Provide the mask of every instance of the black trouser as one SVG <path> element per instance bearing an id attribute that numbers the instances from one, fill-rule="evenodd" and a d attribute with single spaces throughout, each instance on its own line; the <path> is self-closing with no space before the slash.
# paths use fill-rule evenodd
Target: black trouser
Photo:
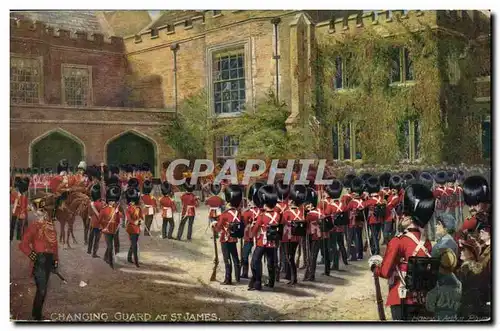
<path id="1" fill-rule="evenodd" d="M 392 304 L 391 309 L 392 320 L 413 320 L 413 319 L 417 320 L 419 316 L 423 316 L 424 309 L 422 306 L 418 305 L 393 305 Z"/>
<path id="2" fill-rule="evenodd" d="M 344 233 L 342 232 L 333 232 L 330 234 L 331 252 L 333 263 L 333 269 L 338 271 L 339 267 L 339 254 L 340 256 L 341 254 L 344 265 L 347 265 L 347 254 L 346 249 L 344 243 Z"/>
<path id="3" fill-rule="evenodd" d="M 276 248 L 266 247 L 257 246 L 254 251 L 251 264 L 252 276 L 249 284 L 249 288 L 254 288 L 260 290 L 262 286 L 262 258 L 264 254 L 266 254 L 269 279 L 269 287 L 274 287 L 275 275 L 275 264 Z"/>
<path id="4" fill-rule="evenodd" d="M 149 236 L 150 234 L 150 230 L 153 219 L 153 215 L 146 215 L 144 219 L 145 219 L 145 225 L 144 234 L 145 236 Z"/>
<path id="5" fill-rule="evenodd" d="M 17 240 L 21 240 L 25 232 L 28 225 L 28 223 L 27 219 L 23 220 L 18 219 L 17 217 L 13 215 L 11 219 L 10 232 L 10 240 L 12 241 L 14 236 L 14 232 L 16 232 L 16 238 Z"/>
<path id="6" fill-rule="evenodd" d="M 306 271 L 304 276 L 304 280 L 309 280 L 313 281 L 315 278 L 315 274 L 317 262 L 317 260 L 320 248 L 320 241 L 318 240 L 312 240 L 311 236 L 309 234 L 309 238 L 307 239 L 308 243 L 308 250 L 306 266 Z"/>
<path id="7" fill-rule="evenodd" d="M 387 244 L 392 238 L 394 234 L 394 222 L 390 221 L 384 221 L 383 229 L 384 243 Z"/>
<path id="8" fill-rule="evenodd" d="M 114 235 L 114 250 L 115 248 L 114 254 L 118 254 L 120 249 L 119 233 L 119 229 L 118 227 Z"/>
<path id="9" fill-rule="evenodd" d="M 320 249 L 320 251 L 324 260 L 324 265 L 325 271 L 323 272 L 327 275 L 331 274 L 330 273 L 330 269 L 331 265 L 329 247 L 330 243 L 328 238 L 324 238 L 319 241 Z"/>
<path id="10" fill-rule="evenodd" d="M 280 241 L 278 239 L 276 242 L 275 259 L 275 273 L 276 273 L 275 277 L 275 281 L 278 282 L 279 282 L 280 278 L 280 273 L 282 269 L 282 264 L 283 262 L 282 257 L 282 253 L 283 249 L 281 245 L 282 245 Z"/>
<path id="11" fill-rule="evenodd" d="M 113 266 L 113 256 L 114 238 L 114 234 L 110 234 L 106 233 L 104 234 L 105 238 L 106 246 L 106 250 L 104 256 L 104 261 L 106 261 L 112 268 Z"/>
<path id="12" fill-rule="evenodd" d="M 37 255 L 37 257 L 34 263 L 33 270 L 33 275 L 35 280 L 36 286 L 36 292 L 35 297 L 33 302 L 32 315 L 35 320 L 42 320 L 42 310 L 46 295 L 47 291 L 47 287 L 52 268 L 53 268 L 54 257 L 52 253 L 42 253 Z"/>
<path id="13" fill-rule="evenodd" d="M 179 226 L 177 235 L 177 239 L 180 240 L 182 236 L 186 222 L 188 222 L 187 239 L 187 240 L 191 240 L 192 234 L 192 229 L 194 221 L 195 216 L 186 216 L 182 218 L 182 219 Z"/>
<path id="14" fill-rule="evenodd" d="M 348 228 L 347 237 L 347 245 L 349 249 L 349 253 L 350 257 L 351 260 L 362 259 L 363 259 L 363 251 L 362 232 L 362 228 L 360 227 L 355 227 L 351 228 Z"/>
<path id="15" fill-rule="evenodd" d="M 286 258 L 285 262 L 286 264 L 286 274 L 285 279 L 287 279 L 291 281 L 291 283 L 297 283 L 297 266 L 295 260 L 295 256 L 298 246 L 299 242 L 288 242 L 286 243 L 282 243 L 284 246 Z"/>
<path id="16" fill-rule="evenodd" d="M 242 277 L 248 277 L 249 261 L 249 257 L 251 253 L 253 246 L 253 242 L 251 241 L 249 242 L 245 242 L 243 246 L 242 259 Z"/>
<path id="17" fill-rule="evenodd" d="M 138 255 L 138 244 L 139 234 L 129 234 L 131 245 L 128 252 L 127 260 L 130 262 L 132 261 L 132 255 L 133 253 L 135 264 L 137 265 L 139 264 Z"/>
<path id="18" fill-rule="evenodd" d="M 235 279 L 238 283 L 240 279 L 240 261 L 238 255 L 237 246 L 237 242 L 226 242 L 221 244 L 221 247 L 225 265 L 225 281 L 231 282 L 232 276 L 232 264 L 234 264 L 235 272 Z"/>
<path id="19" fill-rule="evenodd" d="M 370 229 L 370 250 L 371 248 L 372 255 L 380 255 L 380 237 L 382 226 L 381 222 L 376 224 L 373 224 L 369 225 Z"/>
<path id="20" fill-rule="evenodd" d="M 162 229 L 162 238 L 167 238 L 172 239 L 172 236 L 174 228 L 175 223 L 173 218 L 163 218 Z M 168 237 L 167 234 L 167 226 L 168 228 Z"/>
<path id="21" fill-rule="evenodd" d="M 90 233 L 88 243 L 88 248 L 87 252 L 89 255 L 92 251 L 93 256 L 95 256 L 99 247 L 99 241 L 101 236 L 101 232 L 100 228 L 93 228 Z"/>

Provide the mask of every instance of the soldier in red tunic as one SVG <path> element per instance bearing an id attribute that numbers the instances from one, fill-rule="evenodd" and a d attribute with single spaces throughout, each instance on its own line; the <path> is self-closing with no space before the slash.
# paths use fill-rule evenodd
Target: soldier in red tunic
<path id="1" fill-rule="evenodd" d="M 162 227 L 162 238 L 174 239 L 172 236 L 175 224 L 173 216 L 177 209 L 174 201 L 172 200 L 171 195 L 173 194 L 171 185 L 166 181 L 161 184 L 161 191 L 163 196 L 159 202 L 162 213 L 162 220 L 163 218 Z M 167 233 L 167 227 L 168 229 L 168 236 Z"/>
<path id="2" fill-rule="evenodd" d="M 408 320 L 416 318 L 422 314 L 425 309 L 425 304 L 416 298 L 424 296 L 425 298 L 425 293 L 411 292 L 407 291 L 404 281 L 407 272 L 408 260 L 411 256 L 424 257 L 431 257 L 431 242 L 426 238 L 424 228 L 431 218 L 434 211 L 435 203 L 435 199 L 432 192 L 424 185 L 419 183 L 415 183 L 406 188 L 404 199 L 404 207 L 402 225 L 405 231 L 391 240 L 388 244 L 386 252 L 383 259 L 377 255 L 370 258 L 369 263 L 371 269 L 380 277 L 389 279 L 389 292 L 386 305 L 391 306 L 392 320 Z"/>
<path id="3" fill-rule="evenodd" d="M 429 239 L 434 242 L 435 238 L 435 230 L 436 218 L 446 211 L 448 207 L 449 195 L 449 190 L 445 186 L 447 178 L 447 173 L 442 170 L 437 172 L 434 178 L 436 185 L 433 191 L 434 196 L 436 200 L 436 206 L 434 216 L 431 220 L 428 225 L 428 229 Z"/>
<path id="4" fill-rule="evenodd" d="M 363 254 L 362 231 L 364 219 L 363 212 L 364 214 L 364 203 L 360 196 L 363 194 L 363 180 L 356 176 L 351 183 L 351 196 L 352 198 L 347 205 L 346 210 L 348 213 L 349 221 L 348 225 L 347 240 L 348 253 L 351 261 L 355 261 L 358 259 L 363 259 Z"/>
<path id="5" fill-rule="evenodd" d="M 346 249 L 344 243 L 344 229 L 348 219 L 345 211 L 347 206 L 340 199 L 342 193 L 343 187 L 342 183 L 337 180 L 333 180 L 332 184 L 326 186 L 326 191 L 328 195 L 326 199 L 325 215 L 332 218 L 334 225 L 331 233 L 330 231 L 330 241 L 331 253 L 333 260 L 333 264 L 331 268 L 334 270 L 339 270 L 339 256 L 341 254 L 344 265 L 348 265 Z"/>
<path id="6" fill-rule="evenodd" d="M 12 211 L 10 231 L 10 241 L 14 240 L 13 239 L 15 229 L 16 233 L 17 240 L 20 240 L 28 225 L 28 199 L 26 194 L 29 188 L 29 184 L 30 180 L 29 177 L 20 178 L 16 177 L 15 184 L 16 191 L 12 192 L 10 198 L 12 206 Z"/>
<path id="7" fill-rule="evenodd" d="M 120 221 L 122 216 L 119 210 L 119 206 L 118 202 L 120 198 L 121 194 L 121 190 L 119 186 L 115 185 L 110 185 L 112 186 L 108 186 L 106 194 L 107 205 L 101 211 L 99 217 L 100 222 L 100 226 L 105 237 L 106 249 L 104 257 L 104 261 L 110 265 L 113 269 L 113 252 L 115 236 L 119 228 Z"/>
<path id="8" fill-rule="evenodd" d="M 380 235 L 382 227 L 383 219 L 385 217 L 386 207 L 386 201 L 381 197 L 380 192 L 380 187 L 378 179 L 375 177 L 369 177 L 366 182 L 366 186 L 369 196 L 364 202 L 365 209 L 367 209 L 368 213 L 368 217 L 367 219 L 370 230 L 370 242 L 371 246 L 370 248 L 373 255 L 377 255 L 380 254 Z"/>
<path id="9" fill-rule="evenodd" d="M 92 185 L 90 192 L 91 200 L 89 208 L 89 213 L 91 220 L 90 224 L 91 230 L 89 237 L 88 248 L 87 253 L 92 255 L 93 258 L 97 258 L 97 252 L 99 247 L 99 243 L 101 235 L 100 220 L 100 214 L 101 210 L 105 207 L 105 202 L 101 198 L 101 188 L 99 183 Z"/>
<path id="10" fill-rule="evenodd" d="M 135 263 L 136 267 L 139 267 L 138 250 L 138 241 L 140 233 L 140 227 L 143 216 L 141 208 L 138 206 L 140 199 L 140 191 L 136 188 L 128 188 L 125 194 L 128 205 L 126 212 L 126 219 L 127 223 L 126 227 L 126 231 L 129 235 L 131 245 L 128 252 L 127 259 L 128 263 Z M 132 254 L 134 258 L 134 262 L 132 259 Z"/>
<path id="11" fill-rule="evenodd" d="M 279 213 L 280 223 L 280 229 L 279 238 L 281 238 L 283 233 L 283 226 L 282 222 L 283 212 L 287 209 L 288 203 L 288 197 L 290 188 L 289 185 L 284 184 L 282 178 L 276 182 L 275 186 L 278 197 L 278 201 L 276 205 L 275 210 Z M 281 272 L 285 271 L 285 256 L 284 249 L 281 245 L 280 240 L 282 239 L 278 239 L 277 244 L 277 255 L 275 259 L 276 265 L 276 282 L 279 282 Z"/>
<path id="12" fill-rule="evenodd" d="M 150 236 L 150 230 L 153 219 L 154 214 L 157 207 L 157 202 L 155 198 L 151 194 L 152 188 L 153 190 L 153 185 L 151 181 L 145 180 L 143 184 L 142 190 L 142 194 L 141 198 L 143 206 L 143 214 L 145 219 L 145 223 L 144 236 Z"/>
<path id="13" fill-rule="evenodd" d="M 238 238 L 243 235 L 244 229 L 244 225 L 241 219 L 240 213 L 238 209 L 241 203 L 243 195 L 243 192 L 240 186 L 231 183 L 225 190 L 225 199 L 229 205 L 229 209 L 225 210 L 221 215 L 217 217 L 217 221 L 212 222 L 212 226 L 216 232 L 220 233 L 220 240 L 225 266 L 225 278 L 222 284 L 227 285 L 232 285 L 232 264 L 234 264 L 236 282 L 240 282 L 240 275 L 241 269 L 240 260 L 238 256 L 237 246 Z"/>
<path id="14" fill-rule="evenodd" d="M 316 190 L 310 187 L 307 187 L 307 195 L 305 208 L 307 228 L 306 246 L 307 256 L 306 270 L 303 281 L 314 281 L 318 255 L 320 250 L 321 242 L 323 237 L 320 226 L 320 222 L 325 216 L 324 210 L 318 207 L 318 198 Z M 326 265 L 327 263 L 329 266 L 329 258 L 327 257 Z"/>
<path id="15" fill-rule="evenodd" d="M 402 178 L 398 175 L 392 175 L 389 181 L 389 187 L 390 189 L 388 195 L 384 196 L 387 202 L 386 208 L 386 212 L 384 220 L 383 237 L 384 235 L 384 244 L 388 245 L 387 244 L 393 237 L 395 233 L 395 225 L 398 219 L 398 209 L 401 203 L 399 192 L 401 188 Z"/>
<path id="16" fill-rule="evenodd" d="M 210 225 L 214 221 L 216 221 L 216 218 L 220 215 L 225 204 L 225 202 L 219 195 L 221 190 L 221 186 L 218 184 L 210 184 L 210 191 L 211 195 L 207 200 L 206 198 L 205 203 L 209 208 L 209 218 L 208 220 Z"/>
<path id="17" fill-rule="evenodd" d="M 33 274 L 37 288 L 33 304 L 32 316 L 36 320 L 42 320 L 42 310 L 47 292 L 47 287 L 51 271 L 57 270 L 58 264 L 58 247 L 57 236 L 55 226 L 51 217 L 54 213 L 55 205 L 55 197 L 41 198 L 35 198 L 32 202 L 36 210 L 35 212 L 38 219 L 30 225 L 25 233 L 19 246 L 22 252 L 30 258 L 33 263 Z"/>
<path id="18" fill-rule="evenodd" d="M 478 228 L 481 223 L 490 223 L 491 212 L 490 211 L 490 192 L 487 180 L 481 176 L 470 176 L 464 181 L 463 188 L 464 202 L 468 205 L 471 212 L 471 217 L 467 218 L 459 231 L 458 235 L 465 239 L 467 233 L 477 237 L 478 233 Z"/>
<path id="19" fill-rule="evenodd" d="M 199 205 L 198 198 L 192 193 L 196 187 L 190 183 L 191 178 L 186 178 L 186 181 L 184 185 L 187 192 L 183 194 L 181 198 L 182 206 L 182 211 L 181 220 L 178 231 L 176 239 L 180 241 L 183 233 L 186 222 L 188 222 L 187 239 L 189 241 L 191 241 L 192 235 L 192 231 L 195 217 L 196 213 L 196 207 Z"/>
<path id="20" fill-rule="evenodd" d="M 242 271 L 241 278 L 248 278 L 249 262 L 249 257 L 251 253 L 252 249 L 254 245 L 254 237 L 251 230 L 256 223 L 257 219 L 260 214 L 263 207 L 261 202 L 257 193 L 260 188 L 265 185 L 261 182 L 257 182 L 249 188 L 247 197 L 248 205 L 248 209 L 242 213 L 242 218 L 244 222 L 245 226 L 244 237 L 244 243 L 242 257 Z"/>
<path id="21" fill-rule="evenodd" d="M 274 209 L 277 203 L 277 193 L 273 185 L 266 185 L 261 187 L 257 193 L 260 200 L 265 207 L 258 217 L 256 223 L 252 229 L 253 236 L 256 237 L 256 247 L 252 256 L 252 277 L 250 281 L 248 290 L 261 290 L 262 280 L 262 257 L 266 253 L 269 282 L 265 286 L 273 289 L 275 280 L 275 267 L 276 243 L 279 233 L 279 214 Z"/>
<path id="22" fill-rule="evenodd" d="M 292 234 L 292 226 L 296 222 L 300 222 L 304 223 L 305 219 L 304 209 L 303 205 L 307 197 L 307 190 L 305 186 L 301 185 L 293 185 L 290 191 L 289 198 L 289 203 L 288 207 L 284 212 L 282 216 L 283 231 L 282 242 L 283 243 L 286 256 L 286 274 L 285 279 L 289 280 L 288 285 L 295 285 L 297 282 L 297 267 L 295 261 L 295 255 L 300 240 L 298 236 Z"/>

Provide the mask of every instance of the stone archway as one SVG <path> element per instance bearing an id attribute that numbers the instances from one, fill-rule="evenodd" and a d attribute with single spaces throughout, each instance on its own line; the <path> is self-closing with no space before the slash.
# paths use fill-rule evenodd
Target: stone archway
<path id="1" fill-rule="evenodd" d="M 139 164 L 148 163 L 154 176 L 156 172 L 156 161 L 157 149 L 156 142 L 150 138 L 133 130 L 131 130 L 112 138 L 107 142 L 105 147 L 106 153 L 106 161 L 108 165 L 135 164 Z"/>
<path id="2" fill-rule="evenodd" d="M 79 138 L 61 129 L 56 129 L 46 133 L 32 141 L 30 145 L 30 166 L 32 167 L 55 168 L 58 162 L 62 159 L 67 159 L 70 166 L 77 166 L 79 162 L 85 159 L 85 146 Z"/>

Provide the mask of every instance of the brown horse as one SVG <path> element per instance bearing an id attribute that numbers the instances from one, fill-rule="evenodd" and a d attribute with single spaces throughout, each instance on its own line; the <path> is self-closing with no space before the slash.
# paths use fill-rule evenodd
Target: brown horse
<path id="1" fill-rule="evenodd" d="M 71 248 L 69 241 L 70 234 L 74 244 L 77 244 L 73 229 L 76 215 L 82 218 L 84 225 L 84 242 L 87 243 L 89 224 L 89 211 L 90 199 L 84 191 L 77 188 L 75 189 L 71 188 L 67 193 L 67 197 L 61 204 L 56 211 L 55 215 L 55 219 L 60 222 L 60 232 L 59 241 L 64 244 L 67 244 L 68 248 Z M 66 234 L 65 228 L 66 222 L 68 225 L 68 231 Z M 52 195 L 52 193 L 47 193 L 48 195 Z"/>

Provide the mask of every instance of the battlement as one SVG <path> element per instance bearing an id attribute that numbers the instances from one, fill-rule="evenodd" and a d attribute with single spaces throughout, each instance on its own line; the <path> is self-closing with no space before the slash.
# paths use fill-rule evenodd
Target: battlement
<path id="1" fill-rule="evenodd" d="M 10 18 L 10 36 L 16 38 L 32 38 L 39 39 L 51 44 L 62 46 L 95 49 L 116 52 L 124 52 L 124 43 L 123 38 L 113 36 L 106 38 L 102 33 L 92 33 L 89 37 L 89 33 L 85 31 L 72 31 L 64 29 L 55 29 L 43 22 L 24 19 Z"/>

